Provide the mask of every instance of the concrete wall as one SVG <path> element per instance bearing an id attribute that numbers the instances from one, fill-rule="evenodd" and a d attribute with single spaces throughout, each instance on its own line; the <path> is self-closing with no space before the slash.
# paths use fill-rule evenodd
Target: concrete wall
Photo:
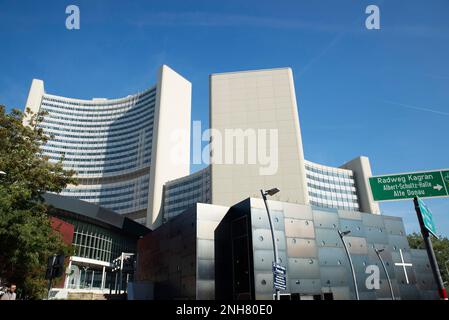
<path id="1" fill-rule="evenodd" d="M 356 183 L 356 190 L 358 198 L 359 203 L 360 211 L 365 212 L 376 214 L 380 214 L 380 211 L 378 203 L 374 201 L 369 183 L 369 179 L 372 175 L 372 173 L 369 158 L 367 157 L 361 156 L 350 161 L 342 166 L 341 168 L 352 170 L 354 175 L 354 179 Z"/>
<path id="2" fill-rule="evenodd" d="M 44 82 L 41 80 L 37 79 L 33 79 L 32 82 L 26 103 L 25 110 L 30 109 L 30 111 L 34 114 L 38 113 L 40 109 L 42 98 L 45 92 L 44 87 Z M 28 126 L 31 119 L 31 117 L 30 116 L 26 116 L 23 120 L 23 124 Z"/>
<path id="3" fill-rule="evenodd" d="M 153 229 L 159 226 L 162 222 L 162 212 L 161 207 L 162 201 L 163 185 L 168 181 L 188 175 L 190 172 L 190 147 L 191 83 L 178 74 L 167 66 L 165 65 L 160 68 L 157 90 L 156 109 L 155 108 L 153 139 L 149 188 L 150 188 L 148 205 L 147 226 Z"/>
<path id="4" fill-rule="evenodd" d="M 265 143 L 257 143 L 257 150 L 270 141 L 269 130 L 273 129 L 277 130 L 278 138 L 278 149 L 275 155 L 277 159 L 277 169 L 274 173 L 267 175 L 261 174 L 261 168 L 267 167 L 258 161 L 254 164 L 248 161 L 248 154 L 244 151 L 253 148 L 255 143 L 249 143 L 247 138 L 245 148 L 237 148 L 235 141 L 231 151 L 234 155 L 234 164 L 226 163 L 225 155 L 230 153 L 229 149 L 224 149 L 220 158 L 221 143 L 224 148 L 226 141 L 213 137 L 211 142 L 212 154 L 211 176 L 212 182 L 212 204 L 230 206 L 248 197 L 260 197 L 260 189 L 269 189 L 277 186 L 281 191 L 272 199 L 308 204 L 308 197 L 305 174 L 303 148 L 292 72 L 290 68 L 277 69 L 214 74 L 210 75 L 210 126 L 224 138 L 226 134 L 226 129 L 258 130 L 263 129 L 267 130 Z M 244 164 L 236 164 L 235 154 L 239 151 L 245 153 Z"/>

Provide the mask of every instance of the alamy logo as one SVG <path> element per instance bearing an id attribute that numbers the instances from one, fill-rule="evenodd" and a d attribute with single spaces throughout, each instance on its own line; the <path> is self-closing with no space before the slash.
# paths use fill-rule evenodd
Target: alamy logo
<path id="1" fill-rule="evenodd" d="M 378 266 L 376 265 L 370 265 L 366 267 L 365 273 L 370 275 L 366 278 L 365 285 L 368 290 L 373 290 L 373 289 L 377 290 L 380 289 L 380 271 Z"/>
<path id="2" fill-rule="evenodd" d="M 79 30 L 80 28 L 80 10 L 78 6 L 74 5 L 70 5 L 66 7 L 66 9 L 65 13 L 70 15 L 66 18 L 66 24 L 65 22 L 66 27 L 69 31 L 74 29 Z"/>
<path id="3" fill-rule="evenodd" d="M 368 30 L 379 30 L 380 28 L 380 10 L 378 6 L 374 5 L 370 5 L 366 7 L 365 13 L 370 15 L 366 18 L 365 25 Z"/>
<path id="4" fill-rule="evenodd" d="M 193 144 L 192 149 L 192 163 L 196 165 L 202 164 L 251 165 L 258 165 L 258 174 L 264 176 L 275 175 L 278 170 L 279 153 L 278 140 L 278 129 L 230 128 L 222 130 L 212 129 L 202 130 L 201 121 L 193 121 L 192 140 Z M 179 163 L 181 158 L 186 160 L 185 153 L 190 151 L 185 147 L 189 145 L 187 140 L 189 135 L 184 132 L 178 131 L 174 131 L 171 135 L 171 143 L 172 147 L 170 156 L 173 163 Z M 203 148 L 203 141 L 207 144 Z"/>

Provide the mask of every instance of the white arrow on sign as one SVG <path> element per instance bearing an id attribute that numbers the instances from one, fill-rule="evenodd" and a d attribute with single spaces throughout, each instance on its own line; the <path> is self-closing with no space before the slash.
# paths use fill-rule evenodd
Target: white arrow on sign
<path id="1" fill-rule="evenodd" d="M 435 186 L 433 186 L 433 189 L 435 189 L 439 191 L 444 188 L 442 187 L 444 186 L 442 186 L 438 184 Z"/>

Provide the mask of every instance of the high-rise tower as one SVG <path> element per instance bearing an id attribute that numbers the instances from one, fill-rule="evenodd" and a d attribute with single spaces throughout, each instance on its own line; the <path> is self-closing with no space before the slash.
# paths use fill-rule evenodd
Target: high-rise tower
<path id="1" fill-rule="evenodd" d="M 45 133 L 55 137 L 42 147 L 44 155 L 48 156 L 51 161 L 57 161 L 64 155 L 63 165 L 67 169 L 74 169 L 79 182 L 78 186 L 70 185 L 60 194 L 94 203 L 113 210 L 153 228 L 161 223 L 161 206 L 163 185 L 166 181 L 175 179 L 189 174 L 190 160 L 191 83 L 164 64 L 160 69 L 157 83 L 145 91 L 122 98 L 112 99 L 97 98 L 90 100 L 84 100 L 53 95 L 45 92 L 43 80 L 33 80 L 26 105 L 33 112 L 45 111 L 47 114 L 39 125 Z M 184 149 L 174 155 L 172 146 L 175 142 Z"/>

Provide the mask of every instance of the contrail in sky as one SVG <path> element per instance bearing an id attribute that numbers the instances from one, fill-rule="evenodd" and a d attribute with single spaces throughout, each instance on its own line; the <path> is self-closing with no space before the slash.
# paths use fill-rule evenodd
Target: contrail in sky
<path id="1" fill-rule="evenodd" d="M 416 106 L 400 103 L 392 101 L 384 100 L 381 101 L 383 102 L 392 105 L 400 106 L 406 108 L 414 110 L 428 112 L 441 115 L 448 116 L 449 116 L 449 113 L 427 108 Z"/>

